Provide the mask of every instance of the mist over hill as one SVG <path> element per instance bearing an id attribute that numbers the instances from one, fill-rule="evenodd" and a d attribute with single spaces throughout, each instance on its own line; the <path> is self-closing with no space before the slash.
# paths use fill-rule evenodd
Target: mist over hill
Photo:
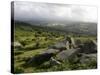
<path id="1" fill-rule="evenodd" d="M 50 31 L 56 31 L 68 33 L 82 34 L 93 35 L 97 35 L 97 23 L 88 23 L 84 22 L 70 23 L 66 24 L 62 23 L 46 23 L 42 24 L 36 23 L 31 23 L 27 22 L 15 21 L 15 24 L 18 25 L 19 24 L 20 25 L 24 25 L 24 29 L 25 27 L 27 30 L 27 26 L 30 28 L 36 26 L 34 27 L 38 27 L 41 28 L 45 30 L 50 30 L 48 31 L 52 30 Z"/>

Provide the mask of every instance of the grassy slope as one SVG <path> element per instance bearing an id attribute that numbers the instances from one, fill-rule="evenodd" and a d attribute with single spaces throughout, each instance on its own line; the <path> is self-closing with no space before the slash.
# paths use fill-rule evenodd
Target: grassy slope
<path id="1" fill-rule="evenodd" d="M 15 61 L 14 59 L 15 65 L 14 63 L 15 71 L 16 73 L 27 72 L 36 72 L 53 71 L 66 70 L 70 70 L 75 68 L 76 67 L 76 69 L 86 68 L 87 65 L 81 65 L 83 67 L 77 68 L 76 66 L 80 65 L 81 64 L 71 64 L 68 62 L 59 66 L 55 66 L 48 68 L 46 68 L 46 69 L 42 66 L 38 68 L 34 67 L 26 67 L 22 65 L 25 64 L 26 61 L 24 60 L 26 60 L 33 56 L 42 52 L 48 48 L 48 46 L 53 44 L 60 40 L 63 40 L 64 39 L 64 35 L 58 32 L 59 33 L 53 32 L 52 32 L 49 30 L 47 30 L 47 31 L 41 28 L 42 27 L 32 26 L 25 23 L 16 23 L 15 26 L 15 41 L 17 41 L 21 43 L 22 44 L 23 44 L 22 48 L 18 50 L 14 50 L 15 56 L 14 55 Z M 89 36 L 85 37 L 87 36 L 82 37 L 84 36 L 80 37 L 82 36 L 78 37 L 77 36 L 73 37 L 76 39 L 80 39 L 83 43 L 86 40 L 91 39 L 89 38 L 94 39 L 96 38 L 94 37 Z M 37 44 L 37 43 L 39 43 L 38 47 Z"/>
<path id="2" fill-rule="evenodd" d="M 21 23 L 16 23 L 15 26 L 15 36 L 14 34 L 15 38 L 15 41 L 17 41 L 23 44 L 23 43 L 25 44 L 22 48 L 18 50 L 14 50 L 15 56 L 14 55 L 15 61 L 14 59 L 15 63 L 14 65 L 15 67 L 15 72 L 19 72 L 18 73 L 21 71 L 22 73 L 23 71 L 22 72 L 21 69 L 24 70 L 22 66 L 23 63 L 24 65 L 25 61 L 23 61 L 33 56 L 42 52 L 47 49 L 48 46 L 53 44 L 57 42 L 57 41 L 62 39 L 64 37 L 60 34 L 59 34 L 51 32 L 43 31 L 45 30 L 40 27 L 32 26 L 27 24 Z M 37 41 L 39 44 L 39 46 L 35 48 Z M 29 69 L 28 72 L 30 72 Z"/>

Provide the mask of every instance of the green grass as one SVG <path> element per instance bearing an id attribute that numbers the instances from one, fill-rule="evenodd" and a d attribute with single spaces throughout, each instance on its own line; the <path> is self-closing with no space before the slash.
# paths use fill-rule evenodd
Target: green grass
<path id="1" fill-rule="evenodd" d="M 40 28 L 27 26 L 26 28 L 25 24 L 23 27 L 23 25 L 19 25 L 17 26 L 16 24 L 15 33 L 14 31 L 15 40 L 13 41 L 17 41 L 22 44 L 22 48 L 20 49 L 14 50 L 14 72 L 17 73 L 21 73 L 25 72 L 23 73 L 36 72 L 42 72 L 57 71 L 73 70 L 83 69 L 87 69 L 96 68 L 95 65 L 96 67 L 96 61 L 90 61 L 92 62 L 87 64 L 83 64 L 77 63 L 77 64 L 70 62 L 65 62 L 60 65 L 50 66 L 49 67 L 50 63 L 49 61 L 38 67 L 34 67 L 30 66 L 28 67 L 22 66 L 26 64 L 27 60 L 28 60 L 32 57 L 43 52 L 48 49 L 48 46 L 52 45 L 59 41 L 64 40 L 64 36 L 66 36 L 60 33 L 52 32 L 48 32 L 51 30 L 47 31 L 43 31 L 45 30 Z M 91 39 L 96 39 L 96 37 L 92 36 L 77 36 L 73 37 L 75 40 L 79 39 L 83 43 L 88 40 Z"/>

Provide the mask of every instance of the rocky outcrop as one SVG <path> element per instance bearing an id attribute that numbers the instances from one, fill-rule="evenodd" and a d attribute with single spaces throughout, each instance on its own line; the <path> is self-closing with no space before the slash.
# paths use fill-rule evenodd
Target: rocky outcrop
<path id="1" fill-rule="evenodd" d="M 68 49 L 70 50 L 66 50 L 61 52 L 56 55 L 57 57 L 57 59 L 62 60 L 62 61 L 74 58 L 74 56 L 78 54 L 80 51 L 80 49 Z"/>
<path id="2" fill-rule="evenodd" d="M 72 60 L 76 62 L 77 61 L 79 63 L 83 63 L 83 64 L 88 62 L 92 60 L 97 61 L 97 54 L 96 56 L 97 50 L 97 45 L 95 40 L 85 41 L 87 42 L 83 43 L 79 40 L 75 41 L 72 37 L 71 41 L 72 39 L 72 43 L 67 43 L 67 42 L 66 40 L 56 43 L 55 45 L 49 46 L 49 48 L 40 54 L 37 55 L 31 58 L 28 63 L 31 64 L 31 63 L 35 65 L 36 67 L 36 65 L 40 65 L 46 62 L 47 61 L 49 61 L 51 65 L 59 65 L 63 63 L 61 62 L 68 60 L 72 62 Z M 66 47 L 69 46 L 69 48 Z"/>

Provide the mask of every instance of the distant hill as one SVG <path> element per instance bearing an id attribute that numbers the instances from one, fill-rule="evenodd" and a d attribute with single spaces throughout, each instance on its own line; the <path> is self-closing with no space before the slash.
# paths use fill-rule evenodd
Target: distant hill
<path id="1" fill-rule="evenodd" d="M 55 23 L 51 23 L 47 24 L 49 23 L 43 24 L 31 24 L 23 22 L 17 21 L 15 21 L 15 27 L 23 29 L 29 31 L 31 31 L 35 28 L 39 28 L 45 31 L 51 31 L 52 33 L 52 31 L 56 32 L 60 32 L 63 33 L 61 32 L 68 33 L 81 34 L 93 35 L 97 35 L 97 24 L 95 23 L 80 23 L 82 22 L 76 23 L 62 24 L 57 23 L 59 24 Z"/>
<path id="2" fill-rule="evenodd" d="M 77 23 L 63 24 L 50 24 L 52 25 L 48 24 L 47 27 L 48 27 L 56 29 L 61 30 L 68 32 L 82 34 L 95 35 L 97 35 L 97 24 L 95 23 L 85 23 L 81 22 L 83 23 Z"/>

